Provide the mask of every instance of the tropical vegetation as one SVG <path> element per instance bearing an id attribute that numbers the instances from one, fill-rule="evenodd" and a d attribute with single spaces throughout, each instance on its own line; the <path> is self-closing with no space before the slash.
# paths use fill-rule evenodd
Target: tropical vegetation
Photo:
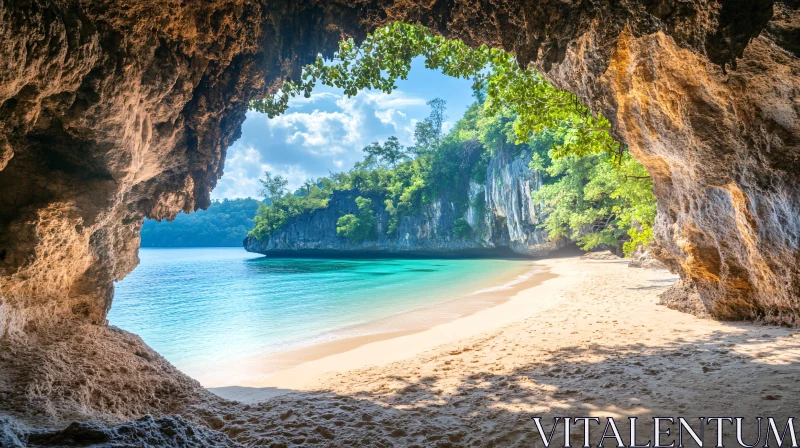
<path id="1" fill-rule="evenodd" d="M 374 208 L 377 197 L 392 217 L 387 233 L 395 231 L 399 219 L 444 194 L 453 202 L 466 202 L 468 181 L 484 182 L 488 159 L 497 151 L 507 151 L 513 156 L 528 153 L 531 168 L 540 173 L 546 185 L 532 193 L 546 216 L 541 225 L 554 238 L 567 238 L 587 250 L 602 246 L 621 247 L 626 253 L 651 241 L 655 209 L 652 182 L 646 170 L 628 154 L 626 145 L 611 138 L 609 121 L 601 115 L 593 115 L 575 95 L 556 89 L 534 70 L 520 67 L 512 55 L 485 45 L 473 50 L 460 41 L 445 39 L 420 26 L 397 23 L 378 29 L 358 45 L 352 39 L 343 41 L 331 62 L 320 58 L 304 68 L 300 81 L 287 81 L 276 95 L 251 103 L 251 108 L 274 116 L 285 112 L 291 98 L 300 95 L 308 97 L 317 83 L 343 89 L 350 97 L 367 88 L 392 93 L 398 79 L 406 79 L 414 57 L 423 56 L 426 66 L 452 76 L 473 79 L 476 101 L 448 134 L 443 134 L 444 102 L 438 99 L 429 103 L 431 115 L 416 126 L 414 146 L 405 149 L 395 137 L 364 147 L 365 159 L 349 171 L 306 182 L 306 188 L 289 195 L 284 179 L 266 173 L 264 195 L 272 204 L 260 207 L 252 234 L 257 238 L 268 237 L 294 216 L 327 206 L 327 199 L 334 190 L 356 190 L 359 194 L 358 213 L 342 216 L 336 232 L 354 242 L 375 238 L 367 208 Z M 453 231 L 459 239 L 470 235 L 469 223 L 459 221 Z"/>

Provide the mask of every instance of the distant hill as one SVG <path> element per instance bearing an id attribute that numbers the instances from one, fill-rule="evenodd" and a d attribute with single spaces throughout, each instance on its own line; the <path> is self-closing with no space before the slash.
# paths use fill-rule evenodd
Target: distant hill
<path id="1" fill-rule="evenodd" d="M 241 247 L 244 239 L 253 226 L 253 219 L 261 202 L 251 198 L 214 201 L 207 210 L 202 210 L 189 214 L 179 214 L 173 222 L 149 220 L 145 220 L 141 233 L 141 247 Z"/>

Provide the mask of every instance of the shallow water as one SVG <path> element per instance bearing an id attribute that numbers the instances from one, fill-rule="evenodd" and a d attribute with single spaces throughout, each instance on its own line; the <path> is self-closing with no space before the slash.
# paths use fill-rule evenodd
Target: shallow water
<path id="1" fill-rule="evenodd" d="M 530 262 L 517 260 L 463 259 L 289 259 L 268 258 L 236 248 L 143 249 L 139 250 L 141 262 L 136 270 L 116 285 L 115 298 L 109 316 L 110 323 L 137 334 L 179 368 L 192 375 L 204 375 L 219 365 L 254 356 L 302 347 L 340 337 L 343 330 L 416 309 L 435 305 L 503 284 L 513 283 L 518 276 L 530 268 Z"/>

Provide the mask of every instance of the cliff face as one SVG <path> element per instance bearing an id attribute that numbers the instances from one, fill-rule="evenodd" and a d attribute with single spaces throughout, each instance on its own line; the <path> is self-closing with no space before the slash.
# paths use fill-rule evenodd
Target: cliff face
<path id="1" fill-rule="evenodd" d="M 391 217 L 383 206 L 383 198 L 361 194 L 357 191 L 336 191 L 331 197 L 327 207 L 296 217 L 269 237 L 261 240 L 248 236 L 244 241 L 245 250 L 265 254 L 318 253 L 330 252 L 345 253 L 388 253 L 430 255 L 477 255 L 495 253 L 503 249 L 526 255 L 544 255 L 558 248 L 558 244 L 549 240 L 545 232 L 537 228 L 541 218 L 531 198 L 531 189 L 539 187 L 537 174 L 528 169 L 530 154 L 524 154 L 514 159 L 504 152 L 500 152 L 491 159 L 487 172 L 487 180 L 485 186 L 470 181 L 467 204 L 461 204 L 444 195 L 423 206 L 418 213 L 401 218 L 395 232 L 387 234 Z M 358 210 L 355 200 L 359 195 L 372 199 L 373 211 L 377 219 L 377 240 L 360 243 L 352 243 L 336 233 L 338 218 L 348 213 L 357 214 Z M 454 223 L 459 218 L 465 218 L 472 229 L 468 236 L 458 237 L 454 234 Z"/>
<path id="2" fill-rule="evenodd" d="M 669 303 L 691 302 L 719 318 L 797 324 L 800 314 L 800 70 L 800 4 L 796 0 L 712 1 L 515 0 L 483 2 L 469 0 L 303 1 L 222 0 L 211 2 L 183 2 L 175 0 L 0 0 L 0 331 L 7 345 L 45 351 L 40 335 L 55 327 L 79 336 L 87 325 L 103 324 L 113 296 L 113 283 L 137 265 L 138 231 L 144 217 L 167 218 L 208 205 L 208 193 L 222 172 L 225 149 L 237 136 L 249 99 L 264 95 L 320 51 L 331 50 L 342 35 L 362 36 L 365 31 L 396 19 L 419 23 L 473 45 L 485 44 L 514 52 L 522 63 L 533 63 L 557 86 L 577 93 L 592 110 L 604 113 L 614 125 L 612 131 L 653 174 L 659 207 L 656 231 L 659 258 L 681 275 L 682 283 Z M 45 374 L 15 374 L 3 364 L 5 390 L 41 391 L 42 400 L 29 408 L 47 408 L 47 396 L 59 393 Z M 85 359 L 79 341 L 73 338 L 69 350 L 49 345 L 53 359 Z M 116 399 L 123 389 L 104 393 L 78 380 L 75 394 Z"/>
<path id="3" fill-rule="evenodd" d="M 534 203 L 531 194 L 542 186 L 540 173 L 529 169 L 530 155 L 526 153 L 513 159 L 509 153 L 501 151 L 491 159 L 487 171 L 487 178 L 485 188 L 485 198 L 486 208 L 491 214 L 491 220 L 505 223 L 508 234 L 508 244 L 515 252 L 531 255 L 545 255 L 560 246 L 551 241 L 544 230 L 533 230 L 542 221 L 541 206 Z"/>
<path id="4" fill-rule="evenodd" d="M 615 53 L 600 80 L 603 110 L 613 111 L 616 130 L 630 146 L 632 154 L 646 166 L 653 176 L 659 208 L 655 230 L 658 247 L 655 256 L 681 275 L 681 281 L 669 295 L 668 304 L 682 308 L 700 308 L 717 318 L 729 320 L 751 319 L 794 325 L 800 323 L 800 190 L 800 65 L 798 58 L 800 12 L 796 3 L 774 4 L 774 14 L 768 25 L 743 48 L 740 58 L 724 67 L 714 64 L 713 52 L 708 55 L 710 62 L 703 55 L 682 47 L 663 33 L 637 37 L 626 31 L 620 36 Z M 735 14 L 753 13 L 749 25 L 758 23 L 758 13 L 742 6 Z"/>

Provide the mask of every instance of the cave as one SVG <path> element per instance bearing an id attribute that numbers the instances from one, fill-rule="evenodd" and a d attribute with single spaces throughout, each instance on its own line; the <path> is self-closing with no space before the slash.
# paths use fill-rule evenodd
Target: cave
<path id="1" fill-rule="evenodd" d="M 541 72 L 554 86 L 577 94 L 592 111 L 604 114 L 612 124 L 612 132 L 652 174 L 658 203 L 655 256 L 681 278 L 662 298 L 668 306 L 725 320 L 747 320 L 791 326 L 800 324 L 800 65 L 800 3 L 794 0 L 661 1 L 430 1 L 404 0 L 343 2 L 234 0 L 205 2 L 11 0 L 0 5 L 0 410 L 36 426 L 90 419 L 116 423 L 151 414 L 195 413 L 220 401 L 149 348 L 136 336 L 106 325 L 114 284 L 135 268 L 143 218 L 169 218 L 209 206 L 211 192 L 224 169 L 226 148 L 237 139 L 250 101 L 270 94 L 319 54 L 330 54 L 343 37 L 363 38 L 373 28 L 397 21 L 421 24 L 446 37 L 504 49 Z"/>

